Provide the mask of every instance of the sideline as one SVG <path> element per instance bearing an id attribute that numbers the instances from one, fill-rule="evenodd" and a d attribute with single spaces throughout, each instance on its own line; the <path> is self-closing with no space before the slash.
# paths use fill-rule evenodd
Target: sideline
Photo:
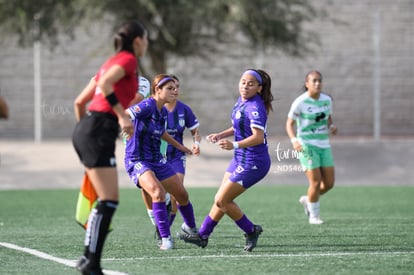
<path id="1" fill-rule="evenodd" d="M 37 250 L 24 247 L 21 247 L 10 243 L 0 242 L 0 246 L 1 246 L 12 249 L 30 254 L 40 258 L 48 260 L 62 264 L 71 267 L 75 268 L 76 264 L 76 261 L 69 260 L 61 258 L 56 257 L 43 252 Z M 124 273 L 116 271 L 108 270 L 102 270 L 106 273 L 104 274 L 115 275 L 129 275 L 126 273 Z"/>

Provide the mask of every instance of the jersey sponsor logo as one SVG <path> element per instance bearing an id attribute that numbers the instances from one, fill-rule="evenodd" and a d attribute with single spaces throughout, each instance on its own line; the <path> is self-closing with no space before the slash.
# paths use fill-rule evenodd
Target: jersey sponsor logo
<path id="1" fill-rule="evenodd" d="M 137 105 L 136 104 L 133 108 L 133 111 L 136 113 L 140 113 L 141 112 L 141 108 Z"/>
<path id="2" fill-rule="evenodd" d="M 307 109 L 308 112 L 311 113 L 322 113 L 324 111 L 328 111 L 329 109 L 329 108 L 328 104 L 324 104 L 323 106 L 309 106 Z"/>
<path id="3" fill-rule="evenodd" d="M 315 128 L 311 128 L 311 132 L 313 133 L 326 132 L 327 128 L 327 126 L 320 126 L 322 127 Z"/>
<path id="4" fill-rule="evenodd" d="M 160 136 L 161 134 L 161 130 L 155 129 L 154 130 L 153 134 L 154 132 L 154 136 Z"/>
<path id="5" fill-rule="evenodd" d="M 235 115 L 235 118 L 238 119 L 241 117 L 241 112 L 239 111 L 237 111 Z"/>
<path id="6" fill-rule="evenodd" d="M 260 116 L 258 111 L 254 111 L 251 113 L 254 118 L 259 118 Z"/>
<path id="7" fill-rule="evenodd" d="M 326 117 L 326 114 L 323 112 L 319 113 L 318 113 L 315 118 L 315 121 L 318 122 Z"/>

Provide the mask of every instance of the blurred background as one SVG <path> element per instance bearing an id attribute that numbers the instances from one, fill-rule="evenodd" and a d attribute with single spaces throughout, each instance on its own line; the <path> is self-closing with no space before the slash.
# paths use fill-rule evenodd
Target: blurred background
<path id="1" fill-rule="evenodd" d="M 414 0 L 389 1 L 385 0 L 347 1 L 321 0 L 196 1 L 94 0 L 69 0 L 41 1 L 1 1 L 0 6 L 0 32 L 2 36 L 0 43 L 0 95 L 6 99 L 9 109 L 9 119 L 0 121 L 0 139 L 23 139 L 41 142 L 45 140 L 69 139 L 75 124 L 73 100 L 109 55 L 113 54 L 113 33 L 120 23 L 129 19 L 140 19 L 150 31 L 149 53 L 140 61 L 142 75 L 151 78 L 159 73 L 175 73 L 181 80 L 181 99 L 192 107 L 201 122 L 200 130 L 205 134 L 230 126 L 230 111 L 238 95 L 238 80 L 246 68 L 260 68 L 268 72 L 272 78 L 272 90 L 275 98 L 274 111 L 269 117 L 268 132 L 271 136 L 286 136 L 284 125 L 291 102 L 301 93 L 306 73 L 314 69 L 321 71 L 324 78 L 324 91 L 334 97 L 334 121 L 343 137 L 371 137 L 377 140 L 384 137 L 413 137 L 414 130 Z"/>
<path id="2" fill-rule="evenodd" d="M 140 19 L 150 32 L 149 50 L 140 63 L 140 74 L 150 79 L 159 73 L 174 73 L 181 79 L 181 99 L 192 107 L 200 122 L 202 136 L 229 127 L 231 109 L 239 95 L 238 84 L 241 74 L 248 68 L 265 69 L 272 78 L 272 89 L 275 99 L 268 123 L 269 144 L 272 160 L 272 169 L 264 180 L 265 184 L 306 184 L 306 180 L 298 165 L 285 131 L 285 121 L 292 101 L 301 93 L 306 73 L 315 69 L 322 72 L 324 79 L 324 91 L 333 97 L 334 123 L 339 127 L 339 135 L 332 139 L 338 185 L 414 185 L 414 53 L 414 0 L 350 0 L 346 1 L 326 0 L 191 0 L 38 0 L 0 1 L 0 96 L 6 100 L 10 117 L 0 120 L 0 189 L 31 188 L 79 187 L 83 169 L 71 145 L 71 136 L 75 123 L 73 101 L 104 61 L 113 53 L 113 34 L 120 24 L 131 19 Z M 185 185 L 209 186 L 218 185 L 232 152 L 220 150 L 215 146 L 203 141 L 201 157 L 189 158 Z M 132 187 L 123 168 L 123 146 L 121 142 L 117 148 L 118 165 L 121 185 Z"/>

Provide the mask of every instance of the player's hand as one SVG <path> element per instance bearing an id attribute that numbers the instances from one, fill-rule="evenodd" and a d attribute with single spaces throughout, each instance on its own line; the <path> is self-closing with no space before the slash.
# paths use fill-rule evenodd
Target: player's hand
<path id="1" fill-rule="evenodd" d="M 129 118 L 130 117 L 125 116 L 118 119 L 119 121 L 120 126 L 121 130 L 121 136 L 127 140 L 129 140 L 132 136 L 134 132 L 133 124 Z"/>
<path id="2" fill-rule="evenodd" d="M 195 154 L 193 155 L 199 156 L 200 154 L 200 145 L 198 144 L 193 144 L 192 147 L 192 154 Z"/>
<path id="3" fill-rule="evenodd" d="M 193 153 L 193 151 L 185 146 L 181 146 L 181 149 L 180 150 L 186 154 L 188 155 L 192 155 Z"/>
<path id="4" fill-rule="evenodd" d="M 218 146 L 223 149 L 226 150 L 232 150 L 234 149 L 233 144 L 233 142 L 226 139 L 222 139 L 218 141 Z"/>
<path id="5" fill-rule="evenodd" d="M 292 143 L 294 150 L 298 152 L 302 152 L 303 150 L 301 143 L 298 141 L 296 141 Z"/>
<path id="6" fill-rule="evenodd" d="M 211 143 L 217 143 L 215 142 L 219 141 L 220 138 L 218 134 L 216 133 L 212 134 L 211 134 L 206 137 L 207 141 Z"/>
<path id="7" fill-rule="evenodd" d="M 338 130 L 338 128 L 333 124 L 332 123 L 329 127 L 329 130 L 331 134 L 336 135 Z"/>

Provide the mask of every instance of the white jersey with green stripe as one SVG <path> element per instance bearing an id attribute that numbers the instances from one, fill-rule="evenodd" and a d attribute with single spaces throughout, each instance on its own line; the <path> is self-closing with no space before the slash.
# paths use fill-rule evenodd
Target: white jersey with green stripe
<path id="1" fill-rule="evenodd" d="M 331 97 L 324 93 L 320 93 L 320 97 L 316 100 L 309 96 L 307 91 L 295 99 L 288 114 L 288 117 L 296 121 L 297 129 L 297 138 L 301 143 L 316 146 L 322 148 L 330 148 L 329 136 L 328 119 L 332 112 L 332 101 Z"/>

